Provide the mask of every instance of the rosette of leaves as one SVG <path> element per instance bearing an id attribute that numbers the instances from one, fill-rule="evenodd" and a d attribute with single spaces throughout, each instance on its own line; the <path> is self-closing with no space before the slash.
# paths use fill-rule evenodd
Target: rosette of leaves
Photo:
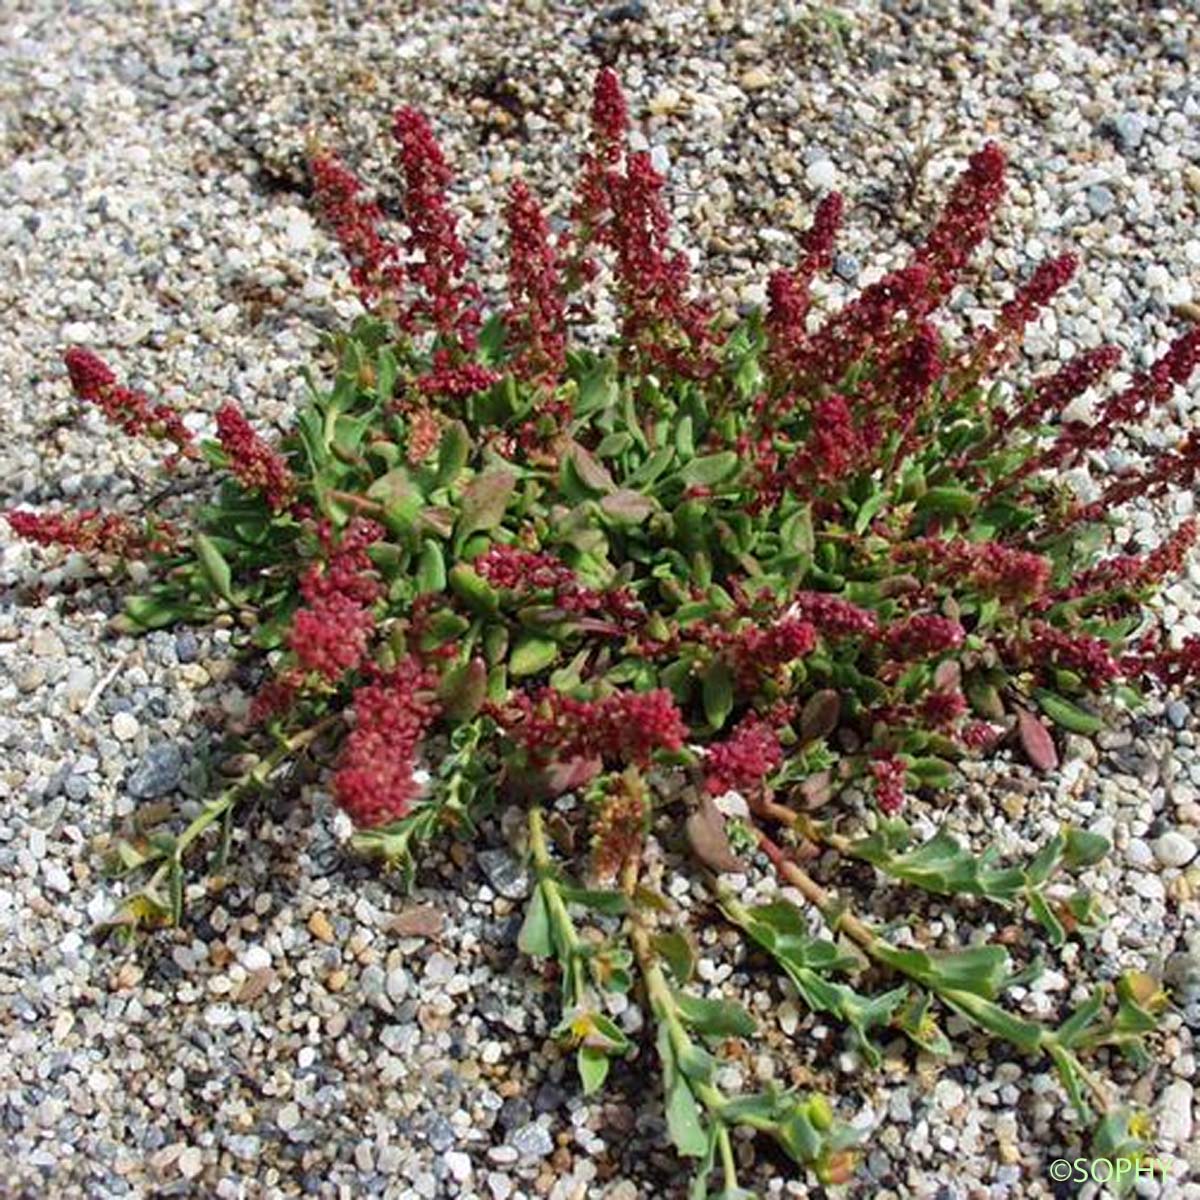
<path id="1" fill-rule="evenodd" d="M 732 1000 L 696 990 L 689 941 L 651 870 L 690 869 L 745 941 L 750 964 L 774 964 L 809 1009 L 842 1023 L 869 1065 L 893 1031 L 933 1055 L 947 1053 L 946 1013 L 1055 1066 L 1082 1118 L 1099 1121 L 1099 1146 L 1136 1147 L 1145 1131 L 1084 1059 L 1111 1046 L 1137 1056 L 1164 998 L 1139 974 L 1097 991 L 1058 1025 L 1033 1021 L 1008 1000 L 1038 966 L 1016 967 L 998 942 L 918 948 L 871 924 L 799 865 L 795 851 L 815 847 L 976 911 L 1027 911 L 1052 949 L 1096 925 L 1098 904 L 1067 878 L 1092 867 L 1106 848 L 1095 836 L 1067 828 L 1025 864 L 974 855 L 946 831 L 917 846 L 895 812 L 907 797 L 954 787 L 963 757 L 1010 740 L 1042 771 L 1057 765 L 1053 728 L 1088 735 L 1114 705 L 1137 703 L 1136 680 L 1149 659 L 1147 598 L 1190 545 L 1190 526 L 1145 560 L 1114 552 L 1108 513 L 1076 502 L 1058 468 L 1104 443 L 1104 424 L 1088 432 L 1061 418 L 1064 403 L 1101 376 L 1099 359 L 1006 393 L 989 377 L 1054 287 L 1038 274 L 982 337 L 952 346 L 933 324 L 999 198 L 996 152 L 977 155 L 913 264 L 814 325 L 808 283 L 830 260 L 834 208 L 823 206 L 795 269 L 772 281 L 772 308 L 735 321 L 690 294 L 686 268 L 669 243 L 661 177 L 625 143 L 624 102 L 603 73 L 573 241 L 552 239 L 516 194 L 509 305 L 482 322 L 457 246 L 440 157 L 421 137 L 403 144 L 411 228 L 393 245 L 343 172 L 330 216 L 373 312 L 328 341 L 326 359 L 278 450 L 287 485 L 274 496 L 263 487 L 262 453 L 213 441 L 203 452 L 222 479 L 174 549 L 157 556 L 152 585 L 126 601 L 126 629 L 215 620 L 237 629 L 248 653 L 267 658 L 282 700 L 232 740 L 257 756 L 252 770 L 180 830 L 143 829 L 117 843 L 114 867 L 144 880 L 121 914 L 126 925 L 181 919 L 186 855 L 215 827 L 223 860 L 238 803 L 304 752 L 339 766 L 337 743 L 362 726 L 364 698 L 417 673 L 427 783 L 401 779 L 387 818 L 357 832 L 355 846 L 412 875 L 424 844 L 448 833 L 469 837 L 498 794 L 527 808 L 535 885 L 520 944 L 560 972 L 562 1011 L 555 1033 L 590 1094 L 631 1054 L 656 1055 L 670 1137 L 696 1167 L 693 1196 L 742 1196 L 731 1139 L 738 1128 L 768 1135 L 797 1163 L 834 1182 L 852 1170 L 851 1134 L 828 1098 L 781 1090 L 733 1095 L 718 1084 L 721 1046 L 755 1036 L 755 1021 Z M 308 669 L 296 621 L 357 520 L 372 524 L 355 619 L 363 644 L 339 671 Z M 1188 376 L 1198 348 L 1185 336 L 1105 412 L 1140 417 Z M 826 937 L 789 901 L 746 905 L 721 876 L 768 865 L 826 922 Z M 573 324 L 607 258 L 620 324 L 607 338 Z M 615 992 L 643 1004 L 656 1048 L 640 1048 L 610 1012 Z M 1184 449 L 1142 481 L 1151 493 L 1191 478 Z M 727 825 L 712 798 L 733 787 L 743 793 L 743 817 Z"/>

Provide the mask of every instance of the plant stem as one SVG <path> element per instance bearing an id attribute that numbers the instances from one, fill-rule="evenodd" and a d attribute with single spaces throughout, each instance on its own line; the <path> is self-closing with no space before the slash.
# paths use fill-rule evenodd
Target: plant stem
<path id="1" fill-rule="evenodd" d="M 262 786 L 282 763 L 313 741 L 340 717 L 335 715 L 325 718 L 317 724 L 283 741 L 276 749 L 211 802 L 206 804 L 203 811 L 196 817 L 176 840 L 171 855 L 155 872 L 147 886 L 147 891 L 154 891 L 170 873 L 172 862 L 180 862 L 187 848 L 214 822 L 225 817 L 245 791 L 254 786 Z"/>
<path id="2" fill-rule="evenodd" d="M 381 520 L 386 516 L 386 510 L 383 505 L 358 495 L 337 490 L 331 490 L 326 493 L 329 499 L 352 509 L 361 514 Z"/>
<path id="3" fill-rule="evenodd" d="M 877 951 L 880 939 L 872 928 L 850 912 L 837 912 L 833 897 L 785 854 L 783 850 L 763 831 L 752 824 L 759 840 L 760 847 L 766 854 L 779 874 L 799 890 L 804 897 L 819 910 L 834 931 L 844 931 L 872 959 L 880 961 Z M 1071 1054 L 1080 1076 L 1094 1096 L 1101 1111 L 1105 1113 L 1111 1109 L 1111 1099 L 1107 1090 L 1093 1073 L 1084 1068 L 1075 1055 Z M 1053 1030 L 1044 1029 L 1042 1044 L 1048 1053 L 1051 1045 L 1056 1045 Z M 884 965 L 894 968 L 894 964 L 886 961 Z"/>
<path id="4" fill-rule="evenodd" d="M 583 957 L 579 952 L 579 940 L 563 899 L 552 875 L 552 864 L 545 832 L 544 815 L 539 807 L 529 809 L 528 828 L 531 857 L 548 914 L 554 930 L 555 943 L 560 946 L 569 974 L 573 1003 L 582 1003 L 587 987 Z"/>
<path id="5" fill-rule="evenodd" d="M 692 1041 L 682 1023 L 673 993 L 651 944 L 650 935 L 644 923 L 635 912 L 630 919 L 629 926 L 630 938 L 653 1012 L 667 1030 L 676 1059 L 683 1059 L 694 1049 Z M 695 1079 L 688 1079 L 688 1085 L 716 1121 L 723 1126 L 722 1113 L 727 1099 L 714 1085 Z M 727 1180 L 727 1187 L 736 1186 L 736 1180 Z"/>

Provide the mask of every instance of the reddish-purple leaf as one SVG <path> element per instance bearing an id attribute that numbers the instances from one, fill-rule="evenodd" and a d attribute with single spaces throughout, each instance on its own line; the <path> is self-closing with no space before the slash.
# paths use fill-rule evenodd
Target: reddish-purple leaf
<path id="1" fill-rule="evenodd" d="M 726 832 L 724 818 L 712 799 L 706 796 L 687 820 L 686 831 L 692 852 L 701 864 L 718 873 L 740 871 L 744 866 L 731 849 Z"/>
<path id="2" fill-rule="evenodd" d="M 822 689 L 814 694 L 805 704 L 800 715 L 800 733 L 802 741 L 809 742 L 827 737 L 836 728 L 841 709 L 840 695 L 832 689 Z"/>
<path id="3" fill-rule="evenodd" d="M 1059 765 L 1058 753 L 1051 735 L 1043 723 L 1029 711 L 1022 709 L 1017 709 L 1018 733 L 1023 749 L 1031 764 L 1038 769 L 1045 772 L 1053 770 Z"/>

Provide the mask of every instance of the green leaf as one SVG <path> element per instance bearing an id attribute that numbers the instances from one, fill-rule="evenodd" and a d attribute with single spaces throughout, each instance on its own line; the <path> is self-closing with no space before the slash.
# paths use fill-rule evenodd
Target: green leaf
<path id="1" fill-rule="evenodd" d="M 606 915 L 617 916 L 625 914 L 629 908 L 628 898 L 620 891 L 581 888 L 567 882 L 560 882 L 557 889 L 565 902 L 578 905 Z"/>
<path id="2" fill-rule="evenodd" d="M 230 603 L 235 603 L 232 588 L 231 569 L 213 539 L 203 533 L 197 533 L 194 543 L 198 561 L 209 585 L 216 594 Z"/>
<path id="3" fill-rule="evenodd" d="M 1040 1025 L 1007 1011 L 991 1000 L 971 991 L 951 990 L 939 992 L 942 999 L 963 1016 L 997 1036 L 1031 1054 L 1041 1048 L 1047 1031 Z"/>
<path id="4" fill-rule="evenodd" d="M 724 481 L 736 472 L 740 463 L 738 455 L 732 451 L 722 451 L 717 453 L 699 457 L 687 463 L 678 473 L 676 477 L 686 486 L 700 486 L 711 487 Z"/>
<path id="5" fill-rule="evenodd" d="M 583 1096 L 590 1096 L 602 1087 L 608 1075 L 611 1060 L 605 1051 L 597 1047 L 582 1045 L 578 1048 L 576 1059 L 578 1073 L 581 1081 Z"/>
<path id="6" fill-rule="evenodd" d="M 943 828 L 918 848 L 903 855 L 892 852 L 895 836 L 891 826 L 885 825 L 867 837 L 851 844 L 847 853 L 871 863 L 886 874 L 937 894 L 975 894 L 1001 901 L 1009 901 L 1018 894 L 1026 880 L 1020 868 L 996 869 L 989 866 L 994 853 L 990 851 L 977 858 Z"/>
<path id="7" fill-rule="evenodd" d="M 891 499 L 891 493 L 885 489 L 874 493 L 858 508 L 853 527 L 853 532 L 857 535 L 863 534 L 873 520 Z"/>
<path id="8" fill-rule="evenodd" d="M 717 657 L 704 673 L 702 684 L 702 699 L 706 718 L 714 730 L 718 730 L 724 725 L 732 710 L 734 702 L 733 677 L 729 667 L 723 659 Z"/>
<path id="9" fill-rule="evenodd" d="M 988 944 L 944 951 L 931 951 L 899 948 L 877 939 L 869 951 L 873 957 L 939 993 L 949 991 L 969 993 L 990 1000 L 997 995 L 1009 972 L 1009 958 L 1007 950 L 1002 946 Z"/>
<path id="10" fill-rule="evenodd" d="M 915 511 L 922 514 L 927 513 L 952 516 L 967 516 L 974 512 L 978 504 L 978 499 L 975 493 L 963 488 L 953 487 L 934 487 L 928 489 L 916 502 Z"/>
<path id="11" fill-rule="evenodd" d="M 598 502 L 601 512 L 615 521 L 627 525 L 638 525 L 656 511 L 658 505 L 652 498 L 627 488 L 621 488 L 604 497 Z"/>
<path id="12" fill-rule="evenodd" d="M 753 1018 L 741 1005 L 729 1000 L 702 998 L 676 991 L 675 998 L 677 1008 L 683 1021 L 703 1036 L 717 1038 L 752 1036 L 756 1030 L 756 1024 Z"/>
<path id="13" fill-rule="evenodd" d="M 1039 688 L 1034 692 L 1040 707 L 1055 723 L 1071 732 L 1087 736 L 1093 735 L 1104 728 L 1104 723 L 1097 717 L 1084 711 L 1074 704 L 1053 692 Z"/>
<path id="14" fill-rule="evenodd" d="M 652 948 L 664 961 L 677 982 L 682 986 L 689 981 L 694 971 L 695 957 L 691 944 L 683 933 L 677 930 L 657 933 L 652 939 Z"/>
<path id="15" fill-rule="evenodd" d="M 1051 945 L 1057 947 L 1063 945 L 1066 940 L 1066 933 L 1065 929 L 1042 892 L 1035 890 L 1031 890 L 1027 893 L 1030 909 L 1036 920 L 1044 927 Z"/>
<path id="16" fill-rule="evenodd" d="M 613 376 L 611 363 L 603 361 L 584 377 L 580 384 L 577 398 L 574 405 L 574 415 L 579 418 L 603 411 L 615 404 L 618 397 L 618 388 Z"/>
<path id="17" fill-rule="evenodd" d="M 509 658 L 509 670 L 512 677 L 521 678 L 536 674 L 549 668 L 557 659 L 559 652 L 559 644 L 554 640 L 530 633 L 524 633 L 518 639 Z"/>
<path id="18" fill-rule="evenodd" d="M 703 1127 L 700 1108 L 686 1076 L 680 1068 L 671 1045 L 669 1032 L 665 1024 L 659 1024 L 658 1049 L 663 1066 L 665 1099 L 665 1111 L 669 1133 L 677 1151 L 685 1157 L 703 1158 L 709 1141 Z"/>
<path id="19" fill-rule="evenodd" d="M 471 447 L 471 440 L 467 429 L 463 422 L 455 420 L 447 424 L 442 433 L 439 448 L 437 466 L 433 490 L 448 487 L 454 482 L 465 467 L 469 458 Z"/>
<path id="20" fill-rule="evenodd" d="M 815 543 L 811 507 L 806 504 L 785 520 L 780 528 L 780 539 L 782 552 L 789 555 L 811 555 L 815 550 Z"/>
<path id="21" fill-rule="evenodd" d="M 417 591 L 421 594 L 439 593 L 445 590 L 447 582 L 445 562 L 441 546 L 436 541 L 426 540 L 419 556 L 416 574 Z"/>
<path id="22" fill-rule="evenodd" d="M 476 657 L 453 667 L 444 675 L 438 689 L 438 695 L 444 715 L 452 721 L 468 721 L 478 714 L 486 698 L 487 686 L 487 668 L 483 661 Z"/>
<path id="23" fill-rule="evenodd" d="M 449 571 L 448 580 L 451 590 L 464 601 L 472 612 L 481 616 L 493 616 L 500 610 L 500 594 L 489 584 L 468 564 L 458 563 Z"/>
<path id="24" fill-rule="evenodd" d="M 542 887 L 538 885 L 533 892 L 521 930 L 518 937 L 518 948 L 524 953 L 532 957 L 543 958 L 552 957 L 555 952 L 549 913 L 544 897 Z"/>
<path id="25" fill-rule="evenodd" d="M 489 531 L 500 525 L 516 485 L 516 477 L 512 471 L 504 468 L 492 468 L 477 476 L 463 492 L 459 517 L 455 532 L 456 546 L 460 548 L 472 534 Z"/>
<path id="26" fill-rule="evenodd" d="M 1065 837 L 1064 862 L 1072 869 L 1079 869 L 1092 866 L 1101 861 L 1110 851 L 1112 845 L 1105 836 L 1097 833 L 1068 826 L 1064 829 Z"/>
<path id="27" fill-rule="evenodd" d="M 126 598 L 123 606 L 125 614 L 138 626 L 144 629 L 156 629 L 165 627 L 195 616 L 195 609 L 179 598 L 162 595 L 152 595 L 146 596 L 134 595 Z"/>
<path id="28" fill-rule="evenodd" d="M 572 442 L 562 460 L 563 482 L 567 483 L 566 472 L 572 471 L 574 478 L 587 494 L 596 495 L 605 495 L 616 491 L 616 485 L 610 473 L 582 446 Z"/>

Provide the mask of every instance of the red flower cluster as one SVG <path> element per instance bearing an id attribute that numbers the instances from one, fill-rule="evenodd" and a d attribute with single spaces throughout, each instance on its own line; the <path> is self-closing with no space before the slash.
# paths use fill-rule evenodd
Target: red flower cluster
<path id="1" fill-rule="evenodd" d="M 406 459 L 411 464 L 416 465 L 425 461 L 437 448 L 441 440 L 443 425 L 439 415 L 423 403 L 416 403 L 409 406 L 405 412 L 408 418 L 408 432 L 405 450 Z"/>
<path id="2" fill-rule="evenodd" d="M 954 689 L 934 689 L 924 697 L 920 705 L 920 714 L 925 723 L 934 728 L 952 726 L 963 716 L 967 709 L 967 702 L 961 691 Z"/>
<path id="3" fill-rule="evenodd" d="M 966 262 L 986 236 L 1005 191 L 1006 160 L 1003 151 L 994 143 L 987 143 L 969 159 L 968 167 L 955 183 L 948 201 L 935 226 L 914 255 L 913 263 L 930 268 L 929 290 L 923 311 L 929 311 L 949 293 Z"/>
<path id="4" fill-rule="evenodd" d="M 913 661 L 931 657 L 959 648 L 964 641 L 965 631 L 958 621 L 938 615 L 922 614 L 910 617 L 886 629 L 882 635 L 883 642 L 892 659 L 903 661 Z"/>
<path id="5" fill-rule="evenodd" d="M 809 432 L 802 448 L 790 459 L 785 475 L 788 484 L 796 495 L 805 495 L 813 484 L 833 484 L 843 479 L 863 463 L 871 448 L 871 442 L 856 425 L 850 403 L 846 397 L 836 394 L 820 398 L 813 404 Z"/>
<path id="6" fill-rule="evenodd" d="M 810 289 L 812 280 L 832 264 L 836 237 L 842 221 L 844 202 L 840 193 L 834 192 L 825 197 L 819 204 L 811 226 L 802 240 L 802 256 L 795 269 L 774 271 L 769 277 L 767 287 L 769 304 L 766 325 L 771 341 L 772 354 L 783 359 L 799 348 L 806 337 L 806 321 L 811 301 Z"/>
<path id="7" fill-rule="evenodd" d="M 1200 635 L 1191 635 L 1177 648 L 1157 649 L 1143 656 L 1132 656 L 1128 665 L 1134 670 L 1151 672 L 1159 677 L 1166 686 L 1176 686 L 1193 681 L 1200 676 Z"/>
<path id="8" fill-rule="evenodd" d="M 273 512 L 280 512 L 288 506 L 295 492 L 295 479 L 282 456 L 266 444 L 253 429 L 236 405 L 227 402 L 217 413 L 218 438 L 228 458 L 231 471 L 248 490 L 260 492 Z"/>
<path id="9" fill-rule="evenodd" d="M 1040 621 L 1031 622 L 1029 636 L 1021 641 L 1016 649 L 1019 658 L 1042 673 L 1048 665 L 1075 672 L 1082 677 L 1088 689 L 1099 690 L 1119 676 L 1120 668 L 1112 656 L 1108 643 L 1099 638 L 1084 634 L 1070 634 Z"/>
<path id="10" fill-rule="evenodd" d="M 526 751 L 532 763 L 540 766 L 555 761 L 567 762 L 573 759 L 598 759 L 617 764 L 646 765 L 657 750 L 673 752 L 680 750 L 689 731 L 669 691 L 662 689 L 646 692 L 618 692 L 594 702 L 577 700 L 553 688 L 544 688 L 534 697 L 520 691 L 513 698 L 509 708 L 497 714 L 510 736 Z"/>
<path id="11" fill-rule="evenodd" d="M 364 304 L 369 307 L 382 296 L 396 296 L 404 284 L 405 272 L 400 260 L 400 248 L 380 233 L 383 215 L 379 205 L 362 197 L 363 185 L 334 155 L 326 153 L 312 158 L 310 165 L 314 188 L 314 198 L 321 216 L 330 227 L 350 265 L 350 277 Z"/>
<path id="12" fill-rule="evenodd" d="M 181 454 L 192 458 L 197 454 L 192 435 L 185 425 L 179 412 L 167 403 L 151 404 L 143 394 L 117 384 L 115 374 L 96 354 L 82 347 L 72 347 L 63 354 L 73 389 L 79 399 L 96 405 L 108 419 L 130 436 L 146 434 L 173 443 Z"/>
<path id="13" fill-rule="evenodd" d="M 716 368 L 705 353 L 713 338 L 709 326 L 712 315 L 709 305 L 688 298 L 689 272 L 684 254 L 671 251 L 668 244 L 670 220 L 662 195 L 665 179 L 653 168 L 649 152 L 642 151 L 627 155 L 625 174 L 610 172 L 606 180 L 613 214 L 607 237 L 616 254 L 615 271 L 623 318 L 622 341 L 683 374 L 705 374 Z M 672 349 L 668 340 L 683 335 L 684 346 Z"/>
<path id="14" fill-rule="evenodd" d="M 793 596 L 792 609 L 796 614 L 815 627 L 821 636 L 833 640 L 848 637 L 876 635 L 878 628 L 877 619 L 873 613 L 835 595 L 810 591 L 800 591 Z"/>
<path id="15" fill-rule="evenodd" d="M 1158 452 L 1144 469 L 1133 471 L 1109 484 L 1102 494 L 1100 501 L 1085 510 L 1090 519 L 1099 519 L 1116 507 L 1138 497 L 1149 498 L 1160 496 L 1172 489 L 1189 487 L 1200 473 L 1200 434 L 1193 429 L 1176 448 Z"/>
<path id="16" fill-rule="evenodd" d="M 591 823 L 592 870 L 597 880 L 607 882 L 617 876 L 626 863 L 640 855 L 648 822 L 650 803 L 646 783 L 638 771 L 630 768 L 609 780 Z"/>
<path id="17" fill-rule="evenodd" d="M 547 221 L 528 187 L 519 179 L 512 186 L 506 215 L 509 229 L 508 310 L 506 321 L 510 336 L 523 347 L 515 360 L 513 368 L 520 378 L 554 380 L 561 371 L 565 357 L 566 327 L 563 284 Z"/>
<path id="18" fill-rule="evenodd" d="M 356 518 L 348 525 L 336 547 L 332 547 L 332 536 L 327 527 L 321 531 L 327 554 L 326 562 L 314 564 L 301 579 L 301 591 L 307 606 L 294 614 L 289 645 L 301 666 L 308 671 L 315 671 L 332 682 L 362 663 L 375 620 L 371 607 L 382 593 L 366 548 L 383 536 L 383 528 L 372 521 Z"/>
<path id="19" fill-rule="evenodd" d="M 1055 593 L 1054 600 L 1060 602 L 1098 593 L 1123 589 L 1134 591 L 1157 585 L 1166 577 L 1180 574 L 1190 549 L 1195 545 L 1200 529 L 1196 518 L 1189 518 L 1154 550 L 1146 555 L 1120 555 L 1100 563 L 1076 576 L 1070 585 Z"/>
<path id="20" fill-rule="evenodd" d="M 834 387 L 842 382 L 848 370 L 870 354 L 880 355 L 888 350 L 904 327 L 901 316 L 918 317 L 928 310 L 926 299 L 931 286 L 931 271 L 926 265 L 918 264 L 893 273 L 864 289 L 857 298 L 834 315 L 810 337 L 795 361 L 797 373 L 816 383 Z"/>
<path id="21" fill-rule="evenodd" d="M 783 751 L 775 732 L 760 718 L 752 714 L 741 720 L 728 738 L 705 748 L 704 766 L 706 790 L 714 796 L 733 790 L 751 797 L 762 790 L 764 780 L 783 764 Z"/>
<path id="22" fill-rule="evenodd" d="M 888 816 L 894 816 L 903 808 L 906 798 L 904 789 L 906 769 L 902 761 L 889 751 L 876 751 L 874 760 L 871 764 L 871 772 L 874 780 L 876 800 L 881 810 Z"/>
<path id="23" fill-rule="evenodd" d="M 353 701 L 355 726 L 346 739 L 333 783 L 335 800 L 361 829 L 375 826 L 405 817 L 420 788 L 412 776 L 420 742 L 440 712 L 434 694 L 438 677 L 409 657 L 354 692 Z"/>
<path id="24" fill-rule="evenodd" d="M 452 399 L 464 399 L 490 387 L 501 378 L 500 373 L 473 362 L 456 362 L 452 351 L 440 348 L 433 355 L 434 369 L 416 379 L 417 388 L 426 395 L 446 397 Z"/>
<path id="25" fill-rule="evenodd" d="M 751 624 L 737 630 L 726 630 L 715 627 L 706 630 L 703 636 L 705 643 L 720 652 L 729 664 L 739 688 L 746 693 L 753 692 L 764 678 L 780 667 L 793 662 L 811 652 L 816 647 L 817 631 L 813 625 L 799 617 L 788 616 L 769 625 Z"/>
<path id="26" fill-rule="evenodd" d="M 997 434 L 1011 428 L 1031 428 L 1058 415 L 1076 398 L 1095 385 L 1119 364 L 1122 354 L 1118 347 L 1105 345 L 1080 353 L 1051 375 L 1039 381 L 1012 414 L 996 411 L 994 417 Z"/>
<path id="27" fill-rule="evenodd" d="M 463 278 L 469 257 L 457 233 L 457 221 L 449 206 L 445 191 L 453 177 L 425 116 L 408 106 L 397 109 L 393 119 L 393 134 L 400 148 L 401 166 L 405 181 L 405 215 L 409 230 L 407 248 L 411 260 L 410 273 L 423 289 L 424 298 L 413 303 L 409 320 L 428 320 L 435 330 L 455 346 L 470 350 L 479 321 L 479 288 Z"/>
<path id="28" fill-rule="evenodd" d="M 18 536 L 44 546 L 57 545 L 84 553 L 110 554 L 126 559 L 170 551 L 174 544 L 174 530 L 163 522 L 150 530 L 116 514 L 102 514 L 97 508 L 74 512 L 38 514 L 25 511 L 13 511 L 5 514 L 9 525 Z"/>
<path id="29" fill-rule="evenodd" d="M 608 182 L 609 173 L 619 166 L 624 156 L 628 123 L 627 107 L 617 74 L 612 68 L 604 67 L 597 73 L 594 86 L 591 116 L 592 145 L 583 157 L 579 193 L 571 215 L 580 229 L 580 245 L 585 248 L 595 242 L 605 243 L 607 237 L 607 222 L 611 215 Z M 596 269 L 594 262 L 585 259 L 576 266 L 585 278 L 592 278 Z"/>
<path id="30" fill-rule="evenodd" d="M 959 740 L 968 750 L 983 750 L 989 748 L 997 742 L 1004 732 L 1003 727 L 993 725 L 984 721 L 973 721 L 963 728 L 959 735 Z"/>
<path id="31" fill-rule="evenodd" d="M 494 544 L 473 562 L 474 570 L 492 586 L 519 592 L 530 591 L 552 591 L 554 604 L 568 613 L 579 614 L 601 611 L 628 625 L 640 624 L 645 615 L 628 588 L 619 588 L 603 592 L 588 588 L 580 582 L 574 571 L 550 553 L 528 551 L 505 544 Z"/>
<path id="32" fill-rule="evenodd" d="M 1039 467 L 1075 465 L 1089 451 L 1101 450 L 1109 446 L 1117 431 L 1143 422 L 1152 410 L 1168 401 L 1176 385 L 1186 383 L 1200 362 L 1200 327 L 1193 327 L 1174 341 L 1165 354 L 1146 371 L 1139 373 L 1127 387 L 1104 403 L 1092 424 L 1071 423 L 1064 428 L 1054 443 L 1036 462 Z"/>
<path id="33" fill-rule="evenodd" d="M 291 707 L 303 685 L 303 677 L 299 671 L 288 671 L 276 677 L 266 680 L 254 695 L 249 712 L 249 719 L 252 725 L 263 725 L 275 717 L 284 715 Z"/>
<path id="34" fill-rule="evenodd" d="M 969 354 L 971 373 L 977 376 L 987 369 L 995 367 L 1002 352 L 1018 348 L 1026 326 L 1036 319 L 1042 310 L 1073 278 L 1078 268 L 1078 258 L 1071 254 L 1066 254 L 1040 263 L 1029 280 L 1018 291 L 1014 298 L 1002 307 L 997 324 L 981 336 Z"/>
<path id="35" fill-rule="evenodd" d="M 981 594 L 1009 601 L 1027 601 L 1042 596 L 1049 584 L 1052 568 L 1050 560 L 1036 553 L 1013 549 L 997 542 L 974 543 L 960 538 L 946 540 L 929 536 L 899 545 L 892 551 L 895 562 L 916 565 L 936 580 L 950 582 L 965 578 Z"/>

